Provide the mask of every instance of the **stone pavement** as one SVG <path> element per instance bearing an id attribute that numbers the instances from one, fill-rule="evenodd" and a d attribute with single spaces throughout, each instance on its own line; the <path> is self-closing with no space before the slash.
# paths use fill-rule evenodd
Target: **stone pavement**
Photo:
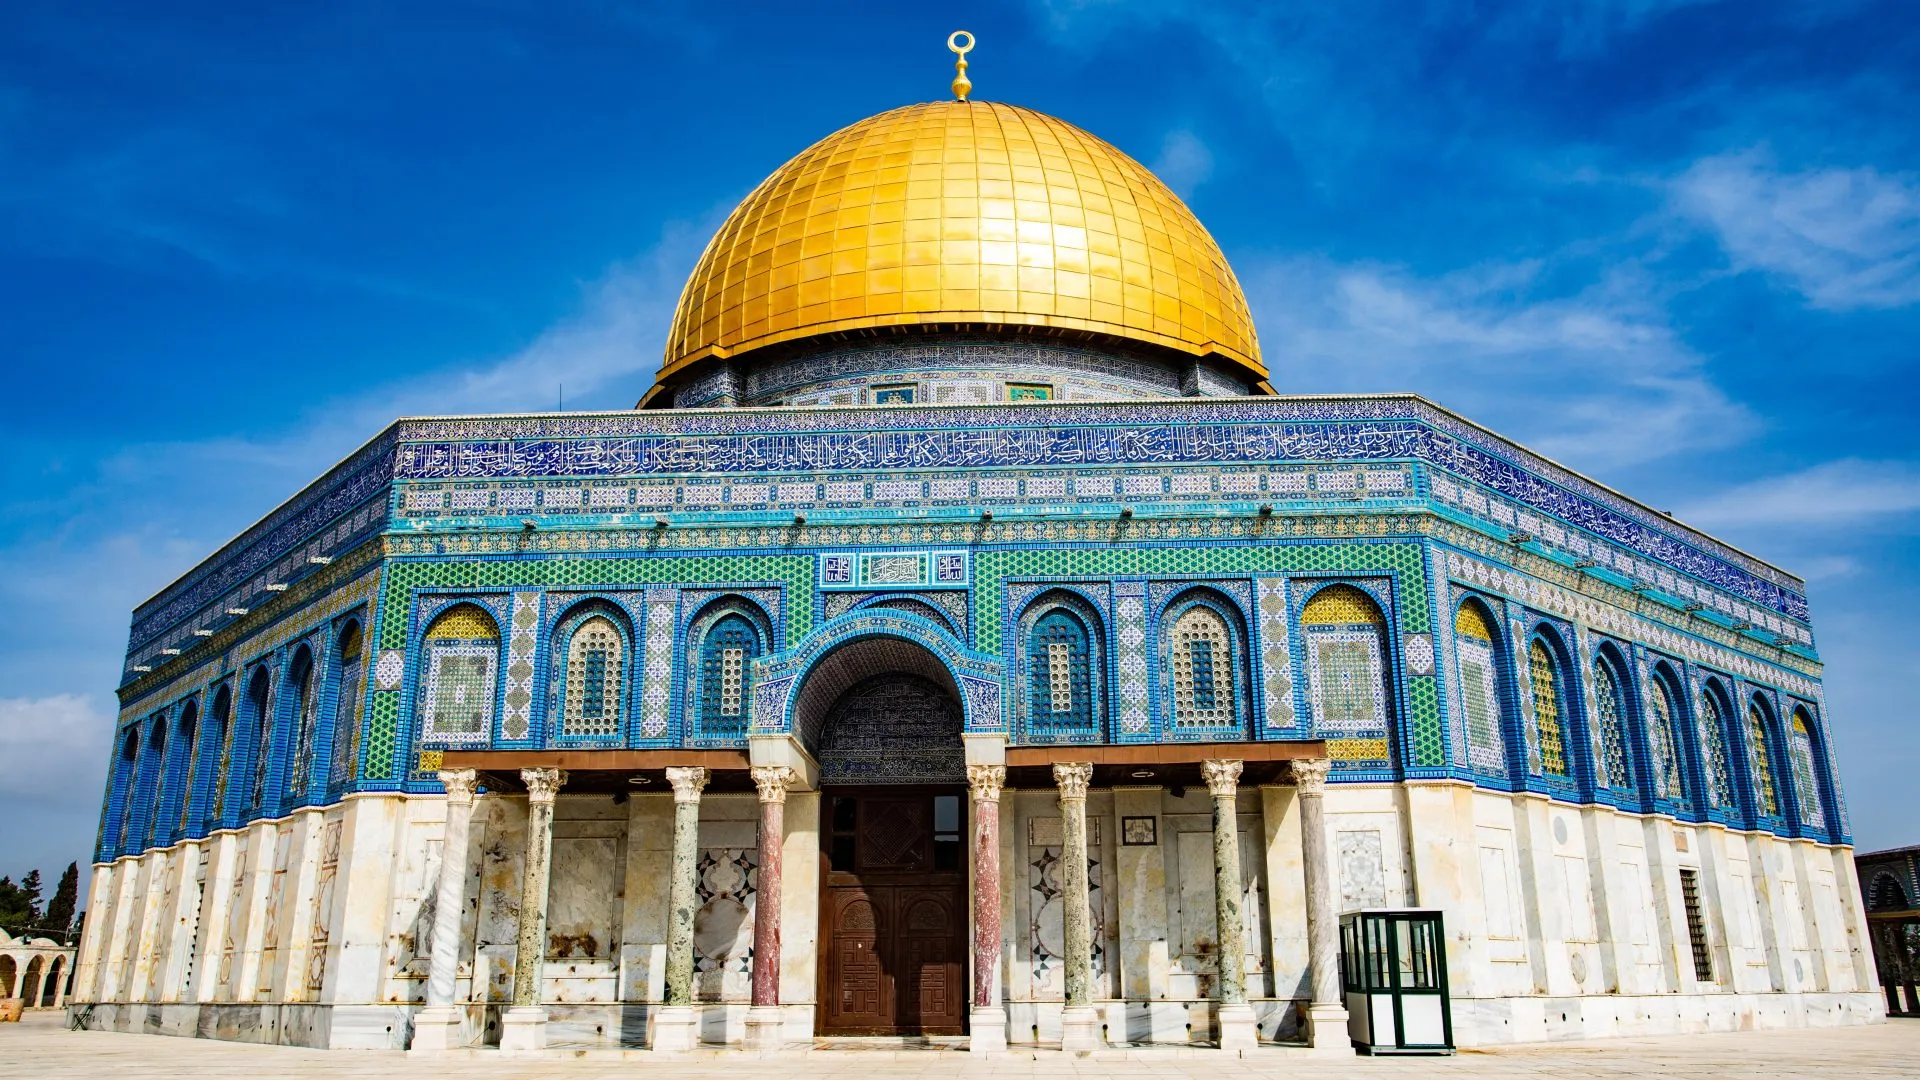
<path id="1" fill-rule="evenodd" d="M 1874 1026 L 1560 1043 L 1467 1052 L 1448 1058 L 1356 1058 L 1332 1063 L 1276 1052 L 1234 1058 L 1211 1051 L 1140 1052 L 1084 1058 L 1044 1050 L 977 1060 L 964 1053 L 856 1050 L 783 1053 L 776 1061 L 710 1054 L 668 1061 L 643 1051 L 528 1060 L 504 1058 L 491 1051 L 425 1058 L 394 1052 L 334 1052 L 156 1036 L 67 1031 L 59 1014 L 36 1013 L 19 1024 L 0 1024 L 0 1077 L 191 1077 L 195 1080 L 269 1076 L 275 1080 L 336 1077 L 342 1080 L 417 1080 L 457 1071 L 465 1080 L 588 1080 L 658 1076 L 681 1080 L 735 1080 L 754 1074 L 797 1080 L 815 1077 L 925 1077 L 934 1080 L 965 1077 L 1139 1077 L 1154 1080 L 1219 1080 L 1226 1077 L 1358 1077 L 1406 1080 L 1454 1076 L 1545 1076 L 1560 1080 L 1676 1077 L 1684 1080 L 1920 1077 L 1920 1020 L 1897 1020 Z"/>

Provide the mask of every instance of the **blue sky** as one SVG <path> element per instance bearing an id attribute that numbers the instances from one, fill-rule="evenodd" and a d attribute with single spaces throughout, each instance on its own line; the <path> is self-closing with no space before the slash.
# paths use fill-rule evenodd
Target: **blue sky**
<path id="1" fill-rule="evenodd" d="M 399 414 L 551 408 L 628 406 L 649 384 L 681 280 L 731 205 L 785 159 L 837 127 L 896 105 L 947 96 L 949 30 L 972 29 L 975 96 L 1047 110 L 1098 134 L 1161 172 L 1220 240 L 1249 292 L 1275 385 L 1284 391 L 1417 391 L 1808 578 L 1844 779 L 1862 849 L 1920 841 L 1908 811 L 1920 732 L 1911 695 L 1920 594 L 1920 409 L 1920 11 L 1904 2 L 1108 3 L 703 6 L 553 3 L 112 4 L 15 0 L 0 34 L 0 352 L 9 398 L 0 442 L 0 752 L 0 874 L 88 857 L 129 610 Z"/>

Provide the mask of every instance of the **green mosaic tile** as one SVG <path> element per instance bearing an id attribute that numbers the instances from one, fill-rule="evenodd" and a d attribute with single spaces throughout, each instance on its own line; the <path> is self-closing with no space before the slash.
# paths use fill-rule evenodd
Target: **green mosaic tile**
<path id="1" fill-rule="evenodd" d="M 1446 764 L 1436 680 L 1432 675 L 1407 678 L 1407 696 L 1406 709 L 1413 740 L 1411 765 L 1441 767 Z"/>
<path id="2" fill-rule="evenodd" d="M 365 767 L 362 773 L 363 779 L 376 780 L 392 779 L 395 773 L 394 758 L 397 742 L 400 693 L 396 691 L 372 693 L 366 723 Z"/>

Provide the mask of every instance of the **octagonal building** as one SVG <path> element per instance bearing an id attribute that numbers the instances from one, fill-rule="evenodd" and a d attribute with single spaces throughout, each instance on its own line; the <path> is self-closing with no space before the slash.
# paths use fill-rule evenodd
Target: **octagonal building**
<path id="1" fill-rule="evenodd" d="M 832 134 L 775 171 L 724 222 L 685 286 L 658 379 L 632 411 L 402 418 L 134 612 L 71 1014 L 87 1027 L 334 1047 L 777 1047 L 864 1036 L 951 1038 L 976 1050 L 1193 1043 L 1254 1055 L 1277 1043 L 1352 1053 L 1338 954 L 1340 916 L 1365 909 L 1433 909 L 1444 919 L 1445 964 L 1402 977 L 1446 986 L 1456 1044 L 1876 1021 L 1880 1017 L 1803 581 L 1412 395 L 1285 397 L 1270 387 L 1245 297 L 1216 242 L 1165 184 L 1112 146 L 1065 122 L 1018 106 L 961 100 L 896 108 Z"/>

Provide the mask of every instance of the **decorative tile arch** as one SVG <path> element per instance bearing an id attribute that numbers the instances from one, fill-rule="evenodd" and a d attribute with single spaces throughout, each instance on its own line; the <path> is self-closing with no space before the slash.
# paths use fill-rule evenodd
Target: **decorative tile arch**
<path id="1" fill-rule="evenodd" d="M 633 677 L 635 651 L 632 619 L 622 606 L 606 598 L 586 596 L 560 611 L 553 627 L 550 650 L 549 724 L 552 741 L 561 744 L 607 744 L 621 741 Z"/>
<path id="2" fill-rule="evenodd" d="M 1644 712 L 1649 753 L 1650 794 L 1657 800 L 1684 802 L 1689 798 L 1684 763 L 1686 742 L 1681 736 L 1685 721 L 1684 696 L 1678 688 L 1683 684 L 1667 660 L 1661 659 L 1653 665 L 1644 687 Z"/>
<path id="3" fill-rule="evenodd" d="M 1725 684 L 1718 675 L 1708 675 L 1700 681 L 1697 697 L 1695 725 L 1700 748 L 1700 760 L 1703 778 L 1704 810 L 1730 812 L 1738 809 L 1735 766 L 1730 750 L 1728 727 L 1734 714 Z"/>
<path id="4" fill-rule="evenodd" d="M 1193 585 L 1173 595 L 1159 611 L 1159 655 L 1166 722 L 1162 737 L 1170 740 L 1231 741 L 1247 738 L 1250 695 L 1248 631 L 1242 607 L 1211 585 Z"/>
<path id="5" fill-rule="evenodd" d="M 1479 773 L 1509 777 L 1515 767 L 1509 757 L 1505 732 L 1509 725 L 1507 703 L 1512 697 L 1505 674 L 1508 669 L 1505 638 L 1499 631 L 1500 622 L 1488 600 L 1471 593 L 1459 601 L 1454 611 L 1453 634 L 1457 719 L 1465 733 L 1469 767 Z"/>
<path id="6" fill-rule="evenodd" d="M 1530 701 L 1532 706 L 1532 741 L 1538 756 L 1537 775 L 1572 782 L 1579 776 L 1577 724 L 1573 721 L 1580 715 L 1568 664 L 1569 651 L 1559 631 L 1545 622 L 1536 625 L 1529 634 L 1525 660 Z"/>
<path id="7" fill-rule="evenodd" d="M 1630 713 L 1628 694 L 1631 684 L 1628 666 L 1618 647 L 1611 642 L 1603 642 L 1594 652 L 1590 667 L 1590 684 L 1596 727 L 1593 741 L 1596 753 L 1594 773 L 1596 786 L 1619 792 L 1630 792 L 1636 789 L 1628 729 Z"/>
<path id="8" fill-rule="evenodd" d="M 1322 738 L 1384 738 L 1391 714 L 1387 675 L 1389 670 L 1385 612 L 1376 598 L 1349 582 L 1324 583 L 1307 595 L 1300 616 L 1303 643 L 1307 656 L 1307 697 L 1315 735 Z"/>
<path id="9" fill-rule="evenodd" d="M 1805 828 L 1824 831 L 1827 827 L 1826 794 L 1817 727 L 1804 705 L 1796 705 L 1792 711 L 1790 725 L 1790 748 L 1798 824 Z"/>
<path id="10" fill-rule="evenodd" d="M 240 809 L 241 816 L 233 824 L 247 820 L 258 814 L 263 808 L 269 769 L 272 762 L 272 747 L 276 727 L 272 678 L 269 663 L 263 662 L 253 666 L 247 678 L 242 707 L 241 733 L 247 740 L 248 785 L 245 803 Z"/>
<path id="11" fill-rule="evenodd" d="M 302 642 L 293 650 L 282 692 L 291 735 L 287 758 L 288 770 L 282 802 L 290 808 L 306 802 L 312 774 L 313 751 L 317 733 L 323 674 L 312 642 Z"/>
<path id="12" fill-rule="evenodd" d="M 1747 702 L 1744 745 L 1751 779 L 1755 813 L 1762 819 L 1780 823 L 1786 818 L 1786 793 L 1781 789 L 1780 778 L 1787 774 L 1778 767 L 1780 742 L 1776 734 L 1773 703 L 1764 694 L 1756 692 L 1748 695 Z"/>
<path id="13" fill-rule="evenodd" d="M 337 795 L 354 780 L 357 769 L 366 692 L 367 638 L 363 618 L 351 615 L 339 623 L 331 651 L 331 680 L 335 687 L 331 712 L 327 729 L 328 750 L 327 789 L 330 795 Z"/>
<path id="14" fill-rule="evenodd" d="M 1107 632 L 1100 610 L 1077 591 L 1065 587 L 1049 589 L 1032 598 L 1020 613 L 1011 655 L 1013 704 L 1018 741 L 1033 743 L 1100 743 L 1109 741 L 1107 718 Z"/>
<path id="15" fill-rule="evenodd" d="M 427 627 L 422 640 L 422 685 L 418 695 L 419 735 L 416 745 L 436 747 L 460 746 L 465 747 L 485 746 L 490 740 L 496 711 L 497 675 L 501 643 L 500 627 L 493 613 L 475 602 L 457 602 L 439 613 Z"/>
<path id="16" fill-rule="evenodd" d="M 754 662 L 773 650 L 776 639 L 772 616 L 755 597 L 740 593 L 728 593 L 703 603 L 688 622 L 685 643 L 686 695 L 684 737 L 689 746 L 743 745 L 752 717 Z"/>

